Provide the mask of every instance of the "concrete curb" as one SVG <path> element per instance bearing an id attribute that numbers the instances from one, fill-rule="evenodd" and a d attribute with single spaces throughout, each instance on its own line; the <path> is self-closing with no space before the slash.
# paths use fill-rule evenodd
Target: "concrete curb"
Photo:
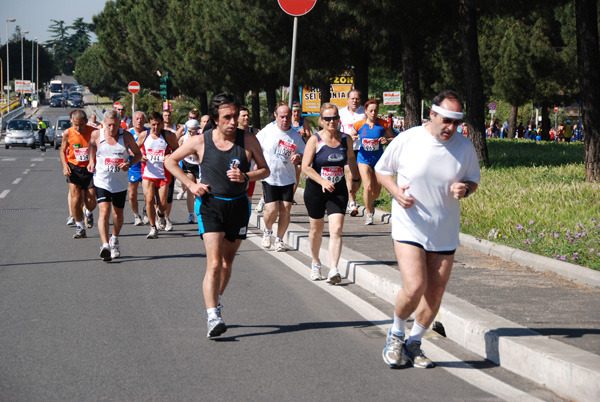
<path id="1" fill-rule="evenodd" d="M 461 245 L 484 254 L 497 257 L 509 262 L 513 262 L 533 269 L 542 272 L 551 272 L 590 287 L 600 288 L 600 272 L 588 268 L 542 256 L 532 253 L 497 244 L 483 239 L 478 239 L 472 236 L 461 233 L 460 238 Z"/>
<path id="2" fill-rule="evenodd" d="M 562 396 L 582 401 L 596 401 L 600 391 L 600 357 L 555 340 L 468 303 L 446 292 L 437 319 L 443 326 L 448 337 L 463 347 L 515 373 L 538 383 Z M 402 283 L 400 274 L 397 270 L 379 263 L 371 258 L 343 246 L 342 255 L 338 267 L 340 271 L 350 281 L 390 303 L 394 304 L 395 296 Z M 308 256 L 311 256 L 308 238 L 308 230 L 299 225 L 290 224 L 284 240 L 286 244 Z M 264 228 L 263 217 L 253 211 L 249 225 L 259 229 Z M 328 263 L 328 239 L 324 237 L 320 252 L 320 258 L 324 266 Z M 380 219 L 386 214 L 379 211 L 375 214 Z"/>

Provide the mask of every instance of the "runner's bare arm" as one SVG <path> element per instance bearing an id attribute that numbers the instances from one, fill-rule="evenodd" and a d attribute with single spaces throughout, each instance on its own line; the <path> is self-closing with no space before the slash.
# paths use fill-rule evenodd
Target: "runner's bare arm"
<path id="1" fill-rule="evenodd" d="M 88 145 L 89 161 L 87 166 L 87 170 L 91 173 L 93 173 L 95 168 L 96 160 L 96 158 L 97 144 L 100 133 L 98 130 L 94 130 L 91 135 L 90 141 L 89 141 Z"/>
<path id="2" fill-rule="evenodd" d="M 360 180 L 360 176 L 357 165 L 356 156 L 353 150 L 353 143 L 350 137 L 346 137 L 347 145 L 347 163 L 352 175 L 352 186 L 350 190 L 350 194 L 356 194 L 360 185 L 359 178 Z"/>
<path id="3" fill-rule="evenodd" d="M 270 175 L 270 171 L 264 157 L 262 149 L 258 140 L 257 140 L 255 135 L 249 133 L 245 133 L 245 141 L 246 151 L 250 150 L 251 154 L 250 158 L 255 160 L 256 170 L 248 172 L 249 181 L 255 181 L 260 180 L 269 176 Z"/>
<path id="4" fill-rule="evenodd" d="M 71 175 L 71 171 L 69 166 L 68 165 L 66 154 L 66 151 L 69 145 L 69 140 L 68 142 L 69 137 L 68 130 L 63 131 L 63 137 L 61 145 L 60 154 L 60 159 L 63 166 L 63 172 L 64 176 L 69 176 Z"/>
<path id="5" fill-rule="evenodd" d="M 124 142 L 129 151 L 134 157 L 129 161 L 122 164 L 126 165 L 127 170 L 133 165 L 140 161 L 142 157 L 141 151 L 134 138 L 130 133 L 126 132 L 124 135 Z M 125 166 L 121 166 L 124 170 Z"/>
<path id="6" fill-rule="evenodd" d="M 197 183 L 185 174 L 179 165 L 180 161 L 187 156 L 195 154 L 199 163 L 201 163 L 204 152 L 204 136 L 201 135 L 193 137 L 172 153 L 169 158 L 166 158 L 164 162 L 165 168 L 187 188 L 196 196 L 200 197 L 206 193 L 210 193 L 210 189 L 208 185 L 200 183 Z"/>

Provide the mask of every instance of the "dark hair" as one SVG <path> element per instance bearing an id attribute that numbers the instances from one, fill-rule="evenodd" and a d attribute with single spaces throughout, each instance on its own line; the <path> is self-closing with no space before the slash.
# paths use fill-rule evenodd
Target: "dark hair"
<path id="1" fill-rule="evenodd" d="M 196 118 L 199 117 L 199 110 L 196 108 L 189 110 L 188 116 L 190 114 L 197 116 L 196 117 Z"/>
<path id="2" fill-rule="evenodd" d="M 70 113 L 70 118 L 74 120 L 79 120 L 83 119 L 87 121 L 88 120 L 85 111 L 78 109 L 79 110 L 75 110 Z"/>
<path id="3" fill-rule="evenodd" d="M 245 111 L 249 113 L 249 108 L 247 106 L 243 105 L 241 105 L 239 109 L 240 113 L 241 111 Z"/>
<path id="4" fill-rule="evenodd" d="M 359 98 L 362 98 L 361 90 L 360 92 L 358 89 L 351 89 L 347 94 L 347 98 L 349 98 L 349 97 L 352 92 L 356 92 L 358 94 Z"/>
<path id="5" fill-rule="evenodd" d="M 443 90 L 437 95 L 432 99 L 432 104 L 439 106 L 445 99 L 448 99 L 455 100 L 460 104 L 462 109 L 464 109 L 464 106 L 462 102 L 459 97 L 458 93 L 452 90 Z"/>
<path id="6" fill-rule="evenodd" d="M 221 93 L 214 96 L 211 100 L 209 104 L 208 113 L 211 120 L 217 120 L 219 116 L 219 110 L 220 106 L 225 105 L 232 105 L 236 107 L 239 112 L 240 108 L 240 103 L 235 94 L 231 93 Z"/>
<path id="7" fill-rule="evenodd" d="M 163 121 L 163 119 L 162 114 L 155 111 L 152 111 L 149 116 L 149 120 L 159 121 Z"/>

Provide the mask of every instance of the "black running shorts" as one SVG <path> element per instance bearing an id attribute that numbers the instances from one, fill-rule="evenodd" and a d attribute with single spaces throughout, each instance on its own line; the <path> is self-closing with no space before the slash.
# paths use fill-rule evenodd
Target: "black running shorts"
<path id="1" fill-rule="evenodd" d="M 195 206 L 195 210 L 197 217 L 200 235 L 213 232 L 221 232 L 225 233 L 225 237 L 228 241 L 233 242 L 237 239 L 246 239 L 247 233 L 247 229 L 251 211 L 251 204 L 246 193 L 236 198 L 221 198 L 206 194 L 201 197 L 196 197 Z"/>

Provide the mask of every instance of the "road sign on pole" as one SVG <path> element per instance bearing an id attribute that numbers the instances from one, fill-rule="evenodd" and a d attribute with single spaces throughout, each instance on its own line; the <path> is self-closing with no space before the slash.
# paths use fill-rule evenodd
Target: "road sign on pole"
<path id="1" fill-rule="evenodd" d="M 297 17 L 302 16 L 308 13 L 316 5 L 316 0 L 278 0 L 278 2 L 283 11 L 292 16 Z"/>
<path id="2" fill-rule="evenodd" d="M 296 47 L 297 25 L 297 17 L 307 14 L 316 4 L 316 0 L 278 0 L 278 3 L 284 12 L 294 17 L 293 36 L 291 64 L 290 75 L 289 98 L 289 107 L 292 108 L 294 76 Z"/>
<path id="3" fill-rule="evenodd" d="M 140 88 L 140 84 L 136 81 L 131 81 L 128 86 L 129 91 L 132 95 L 132 119 L 135 112 L 135 94 L 139 92 Z"/>
<path id="4" fill-rule="evenodd" d="M 497 106 L 495 102 L 494 104 L 493 102 L 489 104 L 489 110 L 495 110 Z"/>
<path id="5" fill-rule="evenodd" d="M 131 81 L 128 86 L 128 89 L 130 93 L 135 94 L 139 92 L 140 88 L 140 84 L 136 81 Z"/>

